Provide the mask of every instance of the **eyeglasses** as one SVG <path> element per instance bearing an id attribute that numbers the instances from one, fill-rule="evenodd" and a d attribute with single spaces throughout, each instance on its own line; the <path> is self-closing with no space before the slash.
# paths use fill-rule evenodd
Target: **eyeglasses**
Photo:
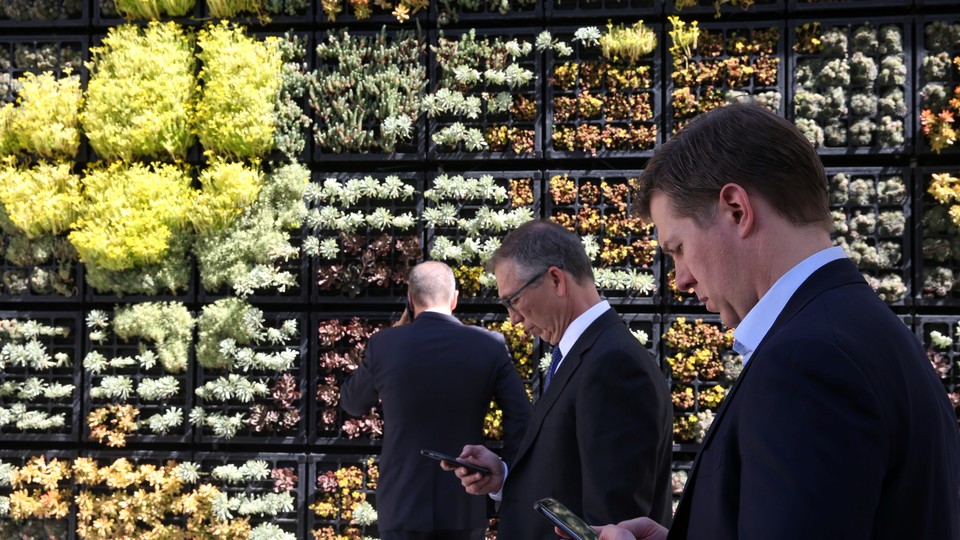
<path id="1" fill-rule="evenodd" d="M 513 304 L 516 298 L 527 288 L 539 280 L 549 271 L 550 267 L 547 268 L 547 269 L 533 277 L 512 294 L 505 298 L 499 298 L 498 301 L 502 305 L 509 311 L 515 309 Z"/>

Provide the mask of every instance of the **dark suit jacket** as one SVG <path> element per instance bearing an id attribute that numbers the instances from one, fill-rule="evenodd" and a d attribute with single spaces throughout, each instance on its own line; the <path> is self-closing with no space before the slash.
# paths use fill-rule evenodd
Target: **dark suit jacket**
<path id="1" fill-rule="evenodd" d="M 960 438 L 954 413 L 919 341 L 867 285 L 852 262 L 845 259 L 826 264 L 801 285 L 752 356 L 721 407 L 695 461 L 670 532 L 670 539 L 806 539 L 810 538 L 863 539 L 960 539 Z"/>
<path id="2" fill-rule="evenodd" d="M 369 339 L 363 363 L 341 386 L 341 405 L 348 413 L 361 416 L 382 399 L 384 422 L 384 435 L 377 495 L 379 529 L 422 531 L 475 529 L 487 527 L 486 497 L 468 496 L 455 475 L 440 468 L 439 463 L 420 454 L 420 449 L 430 449 L 457 456 L 465 444 L 482 444 L 484 418 L 493 397 L 503 411 L 504 442 L 503 455 L 512 459 L 529 418 L 531 405 L 501 334 L 462 324 L 455 317 L 424 311 L 409 325 L 383 329 Z"/>
<path id="3" fill-rule="evenodd" d="M 564 358 L 551 384 L 535 405 L 532 419 L 505 482 L 500 510 L 499 540 L 557 540 L 553 526 L 533 509 L 534 501 L 544 497 L 553 497 L 592 524 L 608 524 L 645 514 L 667 525 L 671 510 L 671 467 L 672 407 L 665 378 L 654 360 L 629 331 L 612 308 L 591 324 Z"/>

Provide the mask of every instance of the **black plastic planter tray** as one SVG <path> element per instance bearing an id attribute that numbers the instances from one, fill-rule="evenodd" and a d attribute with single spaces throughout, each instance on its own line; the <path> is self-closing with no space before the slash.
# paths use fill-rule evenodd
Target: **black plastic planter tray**
<path id="1" fill-rule="evenodd" d="M 24 267 L 13 264 L 3 257 L 0 261 L 0 302 L 7 303 L 79 304 L 83 299 L 82 287 L 83 279 L 83 265 L 78 261 L 72 262 L 73 268 L 64 280 L 63 287 L 69 287 L 70 296 L 66 296 L 52 292 L 47 295 L 46 277 L 38 281 L 42 275 L 54 275 L 59 274 L 58 265 L 53 259 L 41 265 Z M 10 237 L 5 234 L 0 234 L 5 246 L 9 246 Z M 68 280 L 72 280 L 72 284 L 67 284 Z"/>
<path id="2" fill-rule="evenodd" d="M 712 0 L 697 0 L 695 6 L 678 9 L 675 0 L 664 0 L 666 14 L 671 15 L 709 17 L 718 18 L 745 17 L 775 17 L 783 12 L 785 5 L 784 0 L 759 0 L 745 9 L 741 6 L 729 4 L 720 5 L 718 9 Z"/>
<path id="3" fill-rule="evenodd" d="M 931 195 L 927 193 L 933 174 L 948 173 L 955 177 L 960 176 L 960 166 L 951 166 L 918 168 L 915 172 L 914 212 L 916 229 L 914 259 L 916 268 L 915 279 L 915 302 L 917 306 L 960 306 L 960 255 L 953 246 L 960 245 L 960 229 L 950 221 L 946 213 L 947 209 L 935 201 Z M 944 280 L 944 285 L 952 282 L 953 286 L 945 290 L 940 287 L 928 287 L 925 278 L 927 274 L 935 275 L 941 271 L 953 275 L 953 279 Z M 938 216 L 942 226 L 927 226 L 924 222 Z M 931 253 L 944 252 L 938 256 L 925 256 L 927 250 Z"/>
<path id="4" fill-rule="evenodd" d="M 664 141 L 670 139 L 674 131 L 705 110 L 699 104 L 705 100 L 725 102 L 722 95 L 731 90 L 741 92 L 752 97 L 773 93 L 779 96 L 778 114 L 783 115 L 788 103 L 786 92 L 787 71 L 785 66 L 787 53 L 785 34 L 785 27 L 782 21 L 767 21 L 715 22 L 708 18 L 698 23 L 701 31 L 697 49 L 691 59 L 696 65 L 695 69 L 703 65 L 746 56 L 752 65 L 760 59 L 765 58 L 777 64 L 777 74 L 776 81 L 772 83 L 758 79 L 756 75 L 751 75 L 742 85 L 732 86 L 723 81 L 701 83 L 694 82 L 691 86 L 677 86 L 673 77 L 673 60 L 670 52 L 665 55 L 667 65 L 664 116 L 665 120 Z M 776 32 L 777 38 L 773 51 L 765 56 L 758 53 L 751 53 L 746 55 L 729 53 L 728 42 L 737 37 L 745 38 L 748 44 L 757 43 L 756 33 Z M 698 102 L 697 112 L 690 114 L 676 112 L 673 95 L 675 91 L 687 87 Z M 704 32 L 719 39 L 720 52 L 714 57 L 706 42 Z M 673 41 L 666 36 L 663 47 L 668 50 Z M 664 27 L 664 34 L 669 34 L 670 28 Z M 715 91 L 720 93 L 716 95 L 710 95 Z"/>
<path id="5" fill-rule="evenodd" d="M 356 362 L 361 361 L 368 339 L 365 335 L 352 336 L 345 334 L 332 344 L 320 339 L 318 330 L 320 325 L 336 321 L 341 325 L 348 325 L 355 318 L 364 329 L 364 335 L 371 325 L 377 330 L 388 327 L 400 318 L 403 308 L 401 303 L 394 312 L 353 312 L 312 313 L 309 333 L 313 352 L 310 356 L 310 384 L 302 390 L 309 398 L 309 408 L 313 411 L 310 440 L 312 445 L 322 447 L 347 447 L 356 448 L 360 451 L 373 451 L 381 446 L 382 436 L 373 437 L 365 433 L 350 438 L 343 428 L 345 421 L 355 418 L 344 412 L 339 402 L 339 387 L 352 371 L 346 365 L 325 367 L 320 365 L 331 353 L 339 355 L 352 355 Z M 336 386 L 327 390 L 334 393 L 336 404 L 321 400 L 318 390 L 320 386 Z M 378 414 L 383 415 L 377 406 Z"/>
<path id="6" fill-rule="evenodd" d="M 239 518 L 248 517 L 252 527 L 265 523 L 271 523 L 280 527 L 286 532 L 295 534 L 297 538 L 304 538 L 302 531 L 306 506 L 304 502 L 305 486 L 309 481 L 307 474 L 307 455 L 301 454 L 197 452 L 195 459 L 203 474 L 204 482 L 213 485 L 228 496 L 247 495 L 260 496 L 272 493 L 280 493 L 275 488 L 274 478 L 269 477 L 262 480 L 250 480 L 237 484 L 214 478 L 210 474 L 217 466 L 232 465 L 240 468 L 246 463 L 253 460 L 266 462 L 271 470 L 290 469 L 296 476 L 296 486 L 291 492 L 295 499 L 293 511 L 274 515 L 234 515 Z"/>
<path id="7" fill-rule="evenodd" d="M 481 98 L 481 113 L 477 119 L 451 114 L 444 114 L 428 119 L 427 157 L 432 160 L 445 161 L 463 160 L 470 161 L 482 161 L 502 159 L 540 159 L 543 155 L 543 131 L 542 54 L 533 46 L 540 30 L 536 28 L 520 28 L 505 30 L 480 29 L 475 31 L 476 41 L 507 42 L 516 39 L 519 43 L 528 42 L 532 48 L 530 54 L 509 63 L 533 72 L 533 79 L 521 88 L 512 88 L 507 85 L 494 85 L 483 82 L 483 74 L 487 67 L 487 61 L 474 66 L 481 74 L 481 81 L 463 94 L 467 97 Z M 442 130 L 458 122 L 468 129 L 473 128 L 485 133 L 487 129 L 498 128 L 509 130 L 516 129 L 533 136 L 533 148 L 522 152 L 513 151 L 508 141 L 503 149 L 472 151 L 466 149 L 463 142 L 459 142 L 456 148 L 441 146 L 434 142 L 433 137 Z M 534 102 L 535 112 L 532 119 L 515 118 L 514 112 L 489 113 L 481 97 L 482 93 L 494 94 L 507 91 L 513 98 L 515 104 L 518 96 Z M 430 56 L 428 94 L 441 89 L 440 79 L 443 69 L 438 62 L 438 54 L 432 49 Z M 430 47 L 438 47 L 439 39 L 456 42 L 472 30 L 431 31 Z"/>
<path id="8" fill-rule="evenodd" d="M 864 180 L 873 188 L 873 196 L 855 199 L 848 188 L 846 194 L 850 200 L 830 200 L 830 210 L 841 212 L 847 217 L 847 226 L 851 227 L 850 218 L 857 215 L 871 216 L 876 220 L 882 213 L 895 212 L 904 216 L 904 227 L 901 235 L 894 235 L 878 226 L 872 231 L 841 234 L 851 241 L 862 240 L 872 247 L 877 248 L 883 243 L 892 242 L 899 245 L 899 263 L 891 266 L 879 268 L 863 262 L 859 265 L 862 272 L 871 279 L 882 279 L 891 274 L 900 277 L 906 289 L 900 298 L 884 298 L 889 305 L 900 306 L 908 304 L 912 297 L 912 237 L 911 230 L 913 185 L 911 169 L 903 167 L 894 167 L 872 168 L 858 167 L 836 168 L 831 167 L 825 170 L 832 195 L 834 188 L 834 178 L 839 174 L 845 175 L 850 183 L 858 182 L 859 186 Z M 893 200 L 890 196 L 881 202 L 877 195 L 877 184 L 899 177 L 905 190 L 900 201 Z M 835 241 L 840 234 L 836 228 L 831 235 Z"/>
<path id="9" fill-rule="evenodd" d="M 141 25 L 146 25 L 149 21 L 145 19 L 128 20 L 123 16 L 116 12 L 114 2 L 102 0 L 92 0 L 93 8 L 93 25 L 97 27 L 109 27 L 118 26 L 129 22 Z M 180 17 L 163 17 L 163 21 L 173 21 L 183 25 L 196 25 L 200 24 L 205 5 L 205 0 L 196 0 L 195 6 L 188 15 Z"/>
<path id="10" fill-rule="evenodd" d="M 282 12 L 273 12 L 265 11 L 262 17 L 254 13 L 241 13 L 228 19 L 252 28 L 259 27 L 279 27 L 293 24 L 308 25 L 312 24 L 315 18 L 314 9 L 318 2 L 307 0 L 304 7 L 293 14 Z M 209 5 L 206 0 L 197 0 L 198 5 L 201 6 L 201 18 L 205 20 L 218 20 L 210 14 Z"/>
<path id="11" fill-rule="evenodd" d="M 52 357 L 60 353 L 67 354 L 72 365 L 38 372 L 29 366 L 7 366 L 0 374 L 0 382 L 21 382 L 34 377 L 46 383 L 69 384 L 75 386 L 72 395 L 55 401 L 47 401 L 42 397 L 32 400 L 22 400 L 14 396 L 3 397 L 0 401 L 5 408 L 17 403 L 25 404 L 28 411 L 38 411 L 50 414 L 64 414 L 65 425 L 55 431 L 42 432 L 21 430 L 14 425 L 0 427 L 0 439 L 21 442 L 44 442 L 51 441 L 78 442 L 80 435 L 80 407 L 82 387 L 81 380 L 81 364 L 82 314 L 78 312 L 55 312 L 5 311 L 0 313 L 0 319 L 15 319 L 22 323 L 31 320 L 44 325 L 69 329 L 67 336 L 39 336 L 37 340 L 45 347 L 46 353 Z M 3 337 L 0 341 L 0 345 L 5 346 L 10 343 L 25 344 L 25 339 L 13 340 Z"/>
<path id="12" fill-rule="evenodd" d="M 696 414 L 705 410 L 711 410 L 715 413 L 719 406 L 705 409 L 701 407 L 700 398 L 701 392 L 706 392 L 715 387 L 720 386 L 729 391 L 734 381 L 729 379 L 731 375 L 725 376 L 723 370 L 715 377 L 711 378 L 696 376 L 689 380 L 685 380 L 673 377 L 672 369 L 669 364 L 668 358 L 677 352 L 670 346 L 665 337 L 667 333 L 680 318 L 686 319 L 687 324 L 694 325 L 696 320 L 701 320 L 705 323 L 723 329 L 719 316 L 715 314 L 671 314 L 664 317 L 662 325 L 661 345 L 662 355 L 662 365 L 671 387 L 671 393 L 680 388 L 694 388 L 694 404 L 690 407 L 682 409 L 674 408 L 675 426 L 680 419 Z M 674 444 L 675 451 L 696 451 L 700 444 L 693 441 L 681 441 Z M 720 346 L 721 357 L 725 352 L 732 352 L 732 348 L 727 348 Z"/>
<path id="13" fill-rule="evenodd" d="M 660 18 L 664 8 L 663 4 L 664 0 L 548 0 L 547 5 L 547 16 L 548 20 L 571 19 L 576 19 L 580 20 L 595 19 L 604 23 L 612 16 L 648 17 L 652 20 Z"/>
<path id="14" fill-rule="evenodd" d="M 633 232 L 629 231 L 616 235 L 607 230 L 607 226 L 602 220 L 596 227 L 582 228 L 583 220 L 578 216 L 586 208 L 596 210 L 595 216 L 604 220 L 611 214 L 630 218 L 629 208 L 632 201 L 629 189 L 623 194 L 623 208 L 608 200 L 600 186 L 604 182 L 612 186 L 629 186 L 630 179 L 639 177 L 641 170 L 608 170 L 574 171 L 552 170 L 546 172 L 544 186 L 545 216 L 555 222 L 560 214 L 570 216 L 559 222 L 566 227 L 565 219 L 572 220 L 578 235 L 592 234 L 601 250 L 593 261 L 595 271 L 605 268 L 617 271 L 637 270 L 652 275 L 655 289 L 651 294 L 639 294 L 627 289 L 600 288 L 600 293 L 614 305 L 626 305 L 630 304 L 649 305 L 658 304 L 662 295 L 663 280 L 661 276 L 661 252 L 657 246 L 652 262 L 647 265 L 639 265 L 631 259 L 636 249 L 628 251 L 621 262 L 609 265 L 600 257 L 605 240 L 623 240 L 619 243 L 629 248 L 636 242 L 651 242 L 653 234 L 645 235 L 639 231 Z M 554 178 L 562 179 L 565 174 L 575 189 L 570 202 L 555 201 L 550 187 Z M 593 186 L 593 196 L 584 192 L 586 185 Z"/>
<path id="15" fill-rule="evenodd" d="M 457 209 L 457 217 L 461 219 L 473 219 L 481 208 L 488 208 L 495 211 L 510 212 L 524 207 L 529 208 L 534 219 L 541 218 L 542 198 L 542 173 L 538 171 L 484 171 L 458 172 L 447 170 L 442 173 L 431 173 L 426 189 L 433 189 L 436 178 L 442 174 L 448 176 L 461 176 L 468 181 L 487 175 L 492 176 L 497 186 L 506 189 L 507 199 L 499 203 L 491 197 L 485 197 L 474 199 L 459 199 L 445 198 L 439 201 L 427 200 L 424 203 L 425 208 L 432 208 L 442 204 L 453 204 Z M 491 238 L 503 238 L 509 231 L 485 231 L 479 236 L 470 234 L 456 225 L 435 227 L 424 226 L 425 243 L 424 258 L 439 260 L 456 269 L 463 266 L 475 269 L 484 266 L 476 256 L 462 265 L 456 261 L 433 257 L 431 253 L 437 237 L 447 237 L 457 246 L 469 239 L 482 241 Z M 476 291 L 471 290 L 458 280 L 460 293 L 459 300 L 461 305 L 476 303 L 483 304 L 497 303 L 497 294 L 496 287 L 488 288 L 479 284 Z M 515 180 L 529 180 L 531 200 L 529 204 L 515 207 L 510 197 L 511 183 Z"/>
<path id="16" fill-rule="evenodd" d="M 34 7 L 46 5 L 55 6 L 55 11 L 46 11 L 39 13 L 28 13 L 23 15 L 34 15 L 28 18 L 14 18 L 9 14 L 18 12 L 9 5 L 13 2 L 5 2 L 4 8 L 0 12 L 0 28 L 50 28 L 50 27 L 81 30 L 89 26 L 91 19 L 89 2 L 80 0 L 56 0 L 52 2 L 35 2 Z M 20 2 L 21 5 L 27 5 L 27 2 Z"/>
<path id="17" fill-rule="evenodd" d="M 546 122 L 545 141 L 547 158 L 581 158 L 648 157 L 663 139 L 662 127 L 661 69 L 662 41 L 658 39 L 658 47 L 650 54 L 637 61 L 636 65 L 619 62 L 611 62 L 603 57 L 599 45 L 587 47 L 572 38 L 577 27 L 552 28 L 553 37 L 571 45 L 574 52 L 572 56 L 560 57 L 552 49 L 547 51 L 547 81 L 554 81 L 546 87 Z M 601 138 L 601 146 L 592 152 L 582 149 L 559 148 L 553 139 L 559 130 L 575 130 L 592 125 Z M 557 100 L 578 100 L 582 94 L 602 99 L 604 103 L 595 115 L 585 118 L 578 114 L 562 120 L 556 119 Z M 610 80 L 606 75 L 607 69 L 616 69 L 628 74 L 643 68 L 647 69 L 648 85 L 632 89 L 610 88 Z M 646 144 L 626 143 L 627 149 L 609 148 L 602 140 L 613 138 L 605 133 L 608 128 L 623 130 L 631 135 L 639 130 L 653 130 L 652 139 Z M 606 100 L 620 95 L 625 102 L 621 106 L 628 107 L 629 100 L 645 99 L 650 116 L 637 118 L 626 111 L 620 112 L 612 110 Z M 556 68 L 577 65 L 578 76 L 571 80 L 569 86 L 561 88 Z M 659 36 L 663 35 L 663 25 L 659 23 L 643 23 Z M 584 70 L 585 66 L 596 66 L 596 75 L 586 78 Z"/>
<path id="18" fill-rule="evenodd" d="M 189 354 L 186 370 L 175 373 L 167 372 L 160 363 L 147 370 L 138 364 L 122 368 L 108 367 L 98 374 L 86 371 L 82 366 L 82 359 L 76 363 L 83 372 L 83 394 L 82 441 L 89 441 L 91 445 L 101 445 L 106 449 L 106 441 L 100 442 L 90 439 L 90 429 L 87 419 L 91 412 L 108 404 L 131 405 L 140 411 L 137 421 L 140 429 L 126 436 L 127 445 L 138 443 L 188 443 L 192 438 L 194 429 L 188 420 L 194 401 L 194 368 L 196 364 L 194 354 Z M 113 324 L 116 311 L 108 311 L 110 322 L 107 340 L 102 343 L 92 342 L 89 337 L 90 328 L 84 324 L 83 330 L 84 350 L 88 352 L 97 351 L 109 360 L 121 357 L 136 357 L 140 352 L 141 346 L 145 349 L 157 351 L 154 343 L 135 338 L 125 342 L 114 333 Z M 135 391 L 144 379 L 158 379 L 167 376 L 174 377 L 179 385 L 176 396 L 156 401 L 143 400 Z M 128 399 L 101 398 L 93 399 L 90 391 L 101 384 L 102 379 L 107 376 L 127 376 L 133 380 L 133 390 Z M 146 420 L 155 414 L 161 414 L 173 407 L 179 407 L 182 411 L 182 422 L 178 427 L 163 435 L 154 433 L 148 426 Z"/>
<path id="19" fill-rule="evenodd" d="M 339 230 L 328 229 L 312 232 L 308 229 L 306 234 L 316 236 L 322 240 L 336 238 L 341 251 L 333 261 L 314 257 L 311 263 L 310 282 L 312 303 L 366 303 L 397 304 L 406 294 L 406 285 L 390 278 L 387 285 L 376 284 L 368 278 L 374 278 L 369 267 L 370 263 L 384 263 L 391 272 L 399 271 L 405 264 L 400 251 L 396 247 L 396 241 L 417 241 L 422 248 L 418 261 L 423 259 L 423 227 L 420 218 L 422 214 L 424 183 L 423 174 L 414 172 L 386 173 L 314 173 L 314 183 L 322 186 L 326 178 L 334 178 L 344 184 L 351 179 L 360 179 L 370 176 L 381 182 L 389 176 L 398 176 L 405 184 L 414 186 L 413 198 L 393 200 L 365 198 L 348 207 L 337 206 L 345 213 L 357 212 L 368 215 L 379 208 L 388 208 L 394 216 L 410 212 L 416 221 L 412 228 L 404 230 L 389 228 L 381 231 L 368 226 L 359 227 L 354 233 L 343 233 L 366 238 L 358 247 L 364 250 L 374 241 L 387 235 L 391 240 L 390 256 L 382 259 L 366 259 L 368 251 L 357 254 L 344 253 Z M 330 279 L 338 276 L 338 282 L 319 284 L 320 272 Z M 311 211 L 331 204 L 324 202 L 319 207 L 311 203 Z M 351 280 L 339 279 L 344 276 Z"/>
<path id="20" fill-rule="evenodd" d="M 818 13 L 831 14 L 848 11 L 871 11 L 875 13 L 880 10 L 893 12 L 898 11 L 907 12 L 912 6 L 912 1 L 896 0 L 787 0 L 787 13 Z"/>
<path id="21" fill-rule="evenodd" d="M 356 17 L 353 9 L 345 2 L 340 2 L 342 10 L 331 20 L 318 3 L 315 10 L 315 25 L 322 27 L 348 27 L 352 29 L 357 29 L 366 27 L 378 29 L 385 25 L 401 25 L 410 28 L 415 28 L 419 25 L 425 27 L 429 13 L 429 8 L 424 8 L 413 14 L 404 22 L 400 23 L 390 10 L 380 8 L 371 2 L 369 6 L 372 11 L 369 17 L 362 19 Z"/>
<path id="22" fill-rule="evenodd" d="M 5 517 L 0 520 L 0 537 L 7 538 L 32 538 L 71 539 L 75 538 L 76 522 L 75 510 L 72 506 L 66 517 L 59 519 L 30 519 L 19 521 Z M 21 468 L 33 458 L 42 456 L 47 464 L 56 459 L 71 466 L 76 455 L 76 451 L 67 451 L 44 449 L 35 450 L 0 450 L 0 461 Z M 70 473 L 70 478 L 59 481 L 57 487 L 71 498 L 75 496 L 75 484 Z M 38 497 L 44 490 L 38 483 L 26 483 L 22 487 L 28 491 L 38 490 L 34 496 Z M 0 495 L 8 497 L 15 489 L 8 485 L 0 491 Z"/>
<path id="23" fill-rule="evenodd" d="M 319 112 L 309 105 L 309 94 L 307 114 L 313 119 L 309 136 L 312 146 L 312 158 L 315 163 L 330 162 L 355 162 L 359 163 L 378 162 L 400 162 L 423 161 L 425 157 L 426 131 L 425 114 L 419 114 L 414 125 L 414 131 L 411 141 L 399 141 L 391 153 L 377 150 L 335 152 L 328 148 L 324 148 L 316 139 L 316 128 L 324 124 Z M 319 79 L 319 68 L 330 65 L 315 52 L 319 45 L 327 42 L 328 36 L 339 35 L 340 27 L 316 32 L 312 41 L 311 50 L 314 60 L 312 69 Z M 428 43 L 426 32 L 419 32 L 416 26 L 391 26 L 384 27 L 388 43 L 393 43 L 400 34 L 409 34 L 423 43 Z M 373 39 L 380 35 L 382 31 L 349 31 L 350 37 Z M 379 139 L 379 125 L 374 119 L 364 123 L 364 129 L 373 131 Z M 424 54 L 420 55 L 420 66 L 424 68 L 423 74 L 425 79 L 430 75 L 426 67 L 428 47 L 424 47 Z"/>
<path id="24" fill-rule="evenodd" d="M 186 289 L 178 294 L 173 294 L 168 291 L 164 294 L 155 295 L 135 294 L 125 294 L 121 295 L 110 293 L 101 293 L 95 289 L 84 279 L 85 302 L 89 304 L 103 304 L 132 303 L 156 301 L 172 301 L 181 302 L 189 304 L 195 302 L 196 298 L 196 294 L 195 290 L 197 281 L 195 268 L 190 280 L 186 287 Z"/>
<path id="25" fill-rule="evenodd" d="M 789 60 L 790 102 L 794 104 L 799 89 L 822 95 L 837 86 L 814 84 L 799 88 L 796 82 L 799 63 L 807 61 L 816 62 L 842 58 L 848 62 L 855 52 L 853 41 L 853 32 L 862 25 L 871 24 L 878 33 L 883 26 L 896 26 L 901 32 L 901 43 L 903 51 L 899 56 L 903 59 L 905 70 L 904 83 L 900 85 L 882 85 L 876 77 L 872 83 L 850 84 L 840 86 L 844 95 L 848 113 L 839 117 L 840 123 L 846 130 L 846 144 L 842 146 L 830 145 L 826 140 L 816 148 L 820 155 L 869 155 L 886 154 L 901 155 L 907 153 L 914 145 L 913 137 L 914 129 L 912 73 L 913 55 L 908 53 L 913 39 L 913 20 L 905 21 L 903 17 L 865 17 L 859 18 L 827 19 L 790 19 L 787 26 Z M 850 110 L 854 91 L 860 90 L 879 100 L 885 93 L 897 89 L 902 90 L 906 113 L 902 118 L 904 143 L 894 146 L 883 146 L 878 143 L 877 134 L 873 134 L 871 146 L 855 146 L 850 143 L 851 128 L 858 119 L 868 118 L 873 121 L 875 130 L 884 114 L 878 103 L 877 113 L 857 118 Z M 841 30 L 847 37 L 847 52 L 844 56 L 800 53 L 794 51 L 797 41 L 797 30 L 806 24 L 820 24 L 821 33 L 831 29 Z M 887 55 L 874 52 L 864 55 L 874 61 L 878 71 L 882 70 L 881 60 Z M 799 119 L 792 105 L 788 110 L 787 117 L 796 124 Z M 818 118 L 815 123 L 824 130 L 827 126 L 824 120 Z M 825 69 L 822 63 L 813 68 L 814 72 L 821 72 Z M 893 120 L 902 120 L 897 116 L 892 116 Z"/>
<path id="26" fill-rule="evenodd" d="M 301 395 L 295 404 L 300 416 L 297 425 L 291 428 L 282 428 L 274 432 L 256 432 L 247 422 L 251 417 L 250 409 L 255 404 L 267 405 L 268 410 L 275 410 L 272 395 L 257 397 L 251 403 L 242 403 L 236 400 L 227 401 L 207 400 L 194 396 L 194 407 L 201 407 L 207 413 L 218 413 L 229 417 L 242 412 L 245 417 L 243 426 L 233 438 L 225 439 L 214 434 L 208 426 L 195 427 L 195 443 L 214 443 L 220 445 L 238 445 L 305 444 L 308 421 L 307 396 L 309 391 L 307 366 L 309 335 L 310 330 L 307 326 L 308 317 L 303 313 L 281 312 L 264 312 L 265 326 L 269 328 L 279 328 L 284 320 L 293 319 L 297 321 L 298 334 L 285 345 L 273 345 L 267 342 L 247 345 L 258 352 L 275 353 L 291 347 L 298 352 L 298 361 L 288 370 L 283 372 L 257 371 L 246 372 L 211 369 L 197 365 L 196 389 L 208 382 L 236 373 L 249 380 L 264 379 L 270 391 L 283 374 L 292 374 L 296 381 L 296 388 Z"/>
<path id="27" fill-rule="evenodd" d="M 914 317 L 916 335 L 930 355 L 931 351 L 938 354 L 934 356 L 937 365 L 935 369 L 938 376 L 943 382 L 946 392 L 955 396 L 960 392 L 960 350 L 960 333 L 957 326 L 960 321 L 960 316 L 954 315 L 918 315 Z M 939 331 L 942 335 L 951 339 L 952 343 L 947 349 L 931 346 L 930 331 Z M 960 421 L 960 409 L 957 410 L 958 421 Z"/>
<path id="28" fill-rule="evenodd" d="M 357 493 L 357 497 L 365 500 L 375 507 L 375 486 L 377 479 L 370 467 L 376 467 L 377 456 L 369 455 L 316 454 L 308 456 L 307 465 L 307 498 L 304 507 L 313 506 L 321 496 L 328 495 L 330 502 L 337 505 L 336 516 L 319 516 L 315 510 L 307 508 L 305 538 L 313 538 L 314 530 L 331 529 L 338 536 L 345 535 L 347 528 L 359 531 L 358 537 L 380 537 L 376 524 L 364 527 L 352 523 L 348 513 L 355 501 L 343 495 L 347 493 Z M 356 468 L 356 484 L 352 484 L 347 488 L 341 489 L 325 494 L 318 484 L 318 476 L 350 467 Z"/>
<path id="29" fill-rule="evenodd" d="M 923 127 L 920 118 L 921 111 L 928 108 L 928 104 L 923 100 L 922 96 L 926 83 L 942 83 L 948 100 L 953 94 L 953 89 L 960 85 L 960 68 L 950 62 L 946 78 L 928 78 L 923 67 L 925 57 L 942 52 L 948 53 L 950 60 L 960 55 L 960 47 L 956 44 L 943 50 L 931 51 L 926 36 L 926 29 L 931 23 L 960 24 L 960 14 L 953 15 L 930 15 L 919 17 L 916 21 L 915 31 L 916 39 L 915 57 L 916 61 L 914 68 L 916 103 L 915 110 L 910 110 L 916 123 L 916 142 L 915 153 L 919 156 L 947 156 L 954 157 L 960 153 L 960 146 L 956 143 L 942 149 L 938 155 L 931 147 L 928 141 L 928 137 L 923 133 Z M 935 116 L 941 110 L 930 110 Z"/>
<path id="30" fill-rule="evenodd" d="M 6 72 L 15 80 L 27 72 L 39 74 L 46 71 L 51 71 L 58 77 L 63 76 L 66 68 L 71 68 L 74 74 L 80 74 L 82 86 L 86 85 L 88 72 L 84 64 L 89 58 L 89 38 L 85 35 L 66 36 L 44 35 L 7 35 L 0 37 L 0 73 Z M 41 57 L 42 62 L 37 61 L 38 51 L 46 56 Z"/>

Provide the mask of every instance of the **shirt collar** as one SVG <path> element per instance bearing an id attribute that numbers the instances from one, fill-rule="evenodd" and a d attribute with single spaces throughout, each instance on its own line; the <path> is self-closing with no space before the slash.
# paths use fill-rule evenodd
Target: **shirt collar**
<path id="1" fill-rule="evenodd" d="M 590 308 L 572 321 L 565 331 L 558 345 L 563 356 L 566 356 L 583 333 L 591 324 L 610 308 L 609 301 L 603 300 Z"/>
<path id="2" fill-rule="evenodd" d="M 777 280 L 748 313 L 734 331 L 735 343 L 734 349 L 742 355 L 744 365 L 748 361 L 749 357 L 766 335 L 790 299 L 801 285 L 817 270 L 830 262 L 847 257 L 842 247 L 836 246 L 815 253 L 799 263 Z"/>

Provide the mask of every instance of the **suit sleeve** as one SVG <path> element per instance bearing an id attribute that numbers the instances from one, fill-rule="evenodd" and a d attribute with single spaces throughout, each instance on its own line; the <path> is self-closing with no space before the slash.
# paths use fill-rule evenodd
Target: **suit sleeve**
<path id="1" fill-rule="evenodd" d="M 376 361 L 373 351 L 376 347 L 376 337 L 370 339 L 364 353 L 364 359 L 357 369 L 342 384 L 340 390 L 340 404 L 344 411 L 355 416 L 361 416 L 367 413 L 369 409 L 378 403 L 378 395 L 374 385 L 374 377 L 376 369 Z"/>
<path id="2" fill-rule="evenodd" d="M 665 457 L 665 438 L 671 437 L 671 407 L 665 381 L 646 352 L 628 347 L 615 347 L 596 360 L 585 364 L 586 371 L 578 392 L 576 406 L 577 437 L 581 461 L 583 493 L 582 507 L 587 521 L 592 524 L 610 524 L 642 515 L 649 516 L 655 504 L 662 506 L 665 495 L 664 478 L 671 465 Z"/>
<path id="3" fill-rule="evenodd" d="M 752 385 L 761 385 L 761 391 L 752 393 L 750 403 L 744 407 L 738 421 L 740 452 L 743 464 L 739 497 L 741 537 L 747 539 L 807 537 L 812 529 L 832 538 L 855 539 L 873 537 L 874 518 L 884 479 L 885 464 L 891 457 L 888 430 L 881 414 L 880 397 L 875 394 L 859 369 L 845 352 L 827 341 L 806 339 L 778 342 L 762 352 L 770 361 L 758 366 L 750 373 Z"/>
<path id="4" fill-rule="evenodd" d="M 503 412 L 504 442 L 501 458 L 508 464 L 512 463 L 530 419 L 532 406 L 523 386 L 522 382 L 514 365 L 503 337 L 498 334 L 498 338 L 502 345 L 502 354 L 497 364 L 497 369 L 494 392 L 494 396 L 497 404 Z"/>

